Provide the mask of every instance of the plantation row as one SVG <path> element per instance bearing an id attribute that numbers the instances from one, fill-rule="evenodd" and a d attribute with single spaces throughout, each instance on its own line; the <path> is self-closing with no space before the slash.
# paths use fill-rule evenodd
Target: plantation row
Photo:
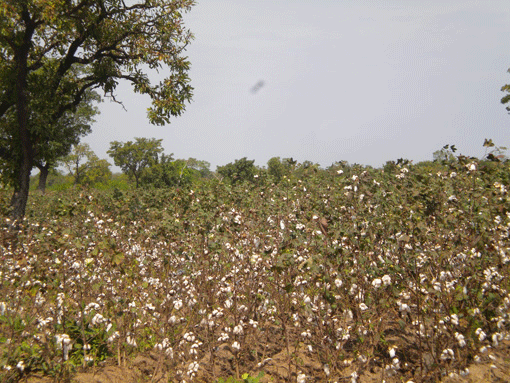
<path id="1" fill-rule="evenodd" d="M 149 355 L 158 362 L 151 378 L 174 382 L 213 382 L 242 377 L 263 381 L 325 382 L 360 381 L 374 375 L 387 382 L 433 382 L 453 374 L 469 376 L 471 364 L 490 360 L 491 353 L 509 339 L 510 287 L 510 217 L 508 195 L 510 172 L 508 163 L 462 159 L 444 164 L 388 164 L 383 170 L 347 165 L 283 176 L 277 185 L 256 173 L 252 180 L 231 185 L 213 179 L 190 188 L 125 191 L 91 191 L 76 189 L 30 197 L 26 221 L 15 240 L 6 227 L 0 254 L 0 380 L 7 383 L 41 372 L 64 381 L 80 371 L 90 371 L 107 362 L 128 366 L 137 355 Z M 7 205 L 9 194 L 1 194 Z"/>

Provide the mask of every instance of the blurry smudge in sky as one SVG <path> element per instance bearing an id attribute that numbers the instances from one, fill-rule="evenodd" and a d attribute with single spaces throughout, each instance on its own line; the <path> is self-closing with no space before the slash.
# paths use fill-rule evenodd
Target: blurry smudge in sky
<path id="1" fill-rule="evenodd" d="M 251 89 L 251 93 L 254 94 L 256 94 L 264 85 L 265 84 L 263 80 L 259 80 Z"/>

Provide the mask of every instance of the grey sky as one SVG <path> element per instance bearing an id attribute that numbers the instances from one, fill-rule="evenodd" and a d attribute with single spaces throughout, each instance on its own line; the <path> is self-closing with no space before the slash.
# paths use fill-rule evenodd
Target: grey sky
<path id="1" fill-rule="evenodd" d="M 445 0 L 377 0 L 370 1 L 330 0 L 201 0 L 186 17 L 186 22 L 196 37 L 188 49 L 194 98 L 182 116 L 163 127 L 151 126 L 145 117 L 149 99 L 132 93 L 128 83 L 118 87 L 118 98 L 124 101 L 127 111 L 107 100 L 100 105 L 101 113 L 93 127 L 93 133 L 84 139 L 100 157 L 106 158 L 110 140 L 126 141 L 138 137 L 162 137 L 165 153 L 174 153 L 175 158 L 193 157 L 211 162 L 211 169 L 243 157 L 256 160 L 257 165 L 265 165 L 272 156 L 293 157 L 299 161 L 309 160 L 327 166 L 338 160 L 377 166 L 401 157 L 418 161 L 432 159 L 432 153 L 446 144 L 455 144 L 462 154 L 482 156 L 484 138 L 492 138 L 497 145 L 509 146 L 510 118 L 500 100 L 503 95 L 499 88 L 510 81 L 510 74 L 506 72 L 510 65 L 510 10 L 507 0 L 475 1 Z M 252 91 L 261 80 L 263 85 Z"/>

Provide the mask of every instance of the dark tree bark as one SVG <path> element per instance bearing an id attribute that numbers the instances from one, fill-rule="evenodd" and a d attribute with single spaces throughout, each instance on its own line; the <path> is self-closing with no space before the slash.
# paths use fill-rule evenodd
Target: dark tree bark
<path id="1" fill-rule="evenodd" d="M 12 220 L 16 222 L 21 220 L 24 216 L 28 199 L 30 176 L 33 165 L 34 156 L 33 147 L 28 128 L 28 103 L 27 94 L 28 58 L 32 37 L 36 26 L 30 18 L 27 10 L 22 13 L 22 18 L 26 25 L 26 28 L 23 40 L 20 45 L 15 47 L 16 79 L 16 98 L 18 129 L 21 145 L 21 158 L 17 184 L 11 200 L 11 210 L 10 215 Z"/>
<path id="2" fill-rule="evenodd" d="M 47 164 L 43 166 L 39 164 L 36 164 L 40 172 L 39 176 L 38 189 L 40 192 L 44 194 L 47 182 L 48 175 L 49 173 L 50 166 L 47 162 Z"/>

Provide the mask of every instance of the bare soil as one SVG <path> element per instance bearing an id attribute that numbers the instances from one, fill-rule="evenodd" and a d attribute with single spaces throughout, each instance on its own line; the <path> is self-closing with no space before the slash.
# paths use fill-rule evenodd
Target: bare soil
<path id="1" fill-rule="evenodd" d="M 402 377 L 392 377 L 387 375 L 382 367 L 374 366 L 362 366 L 357 363 L 348 364 L 339 376 L 331 376 L 327 379 L 321 365 L 308 350 L 283 347 L 277 344 L 267 344 L 266 349 L 266 357 L 257 364 L 257 368 L 248 372 L 254 377 L 262 370 L 265 375 L 259 382 L 296 382 L 298 372 L 307 375 L 307 382 L 351 382 L 351 373 L 362 370 L 357 380 L 358 383 L 402 382 Z M 103 362 L 102 366 L 91 368 L 86 372 L 78 372 L 69 381 L 76 383 L 134 383 L 149 382 L 154 383 L 180 381 L 178 370 L 185 372 L 185 366 L 175 366 L 163 355 L 153 352 L 149 352 L 137 356 L 126 362 L 126 366 L 118 366 L 114 359 Z M 470 373 L 462 377 L 459 373 L 446 373 L 441 383 L 510 383 L 510 341 L 505 341 L 497 348 L 491 349 L 481 358 L 480 362 L 471 364 L 468 368 Z M 234 360 L 235 356 L 228 344 L 224 344 L 212 353 L 208 353 L 199 361 L 201 366 L 196 377 L 192 380 L 186 377 L 183 372 L 182 376 L 186 381 L 203 382 L 216 382 L 219 377 L 235 376 L 239 373 L 234 366 Z M 49 383 L 59 380 L 46 377 L 32 376 L 25 381 L 29 383 Z M 295 360 L 299 361 L 299 369 L 288 364 L 288 351 L 295 356 Z"/>

